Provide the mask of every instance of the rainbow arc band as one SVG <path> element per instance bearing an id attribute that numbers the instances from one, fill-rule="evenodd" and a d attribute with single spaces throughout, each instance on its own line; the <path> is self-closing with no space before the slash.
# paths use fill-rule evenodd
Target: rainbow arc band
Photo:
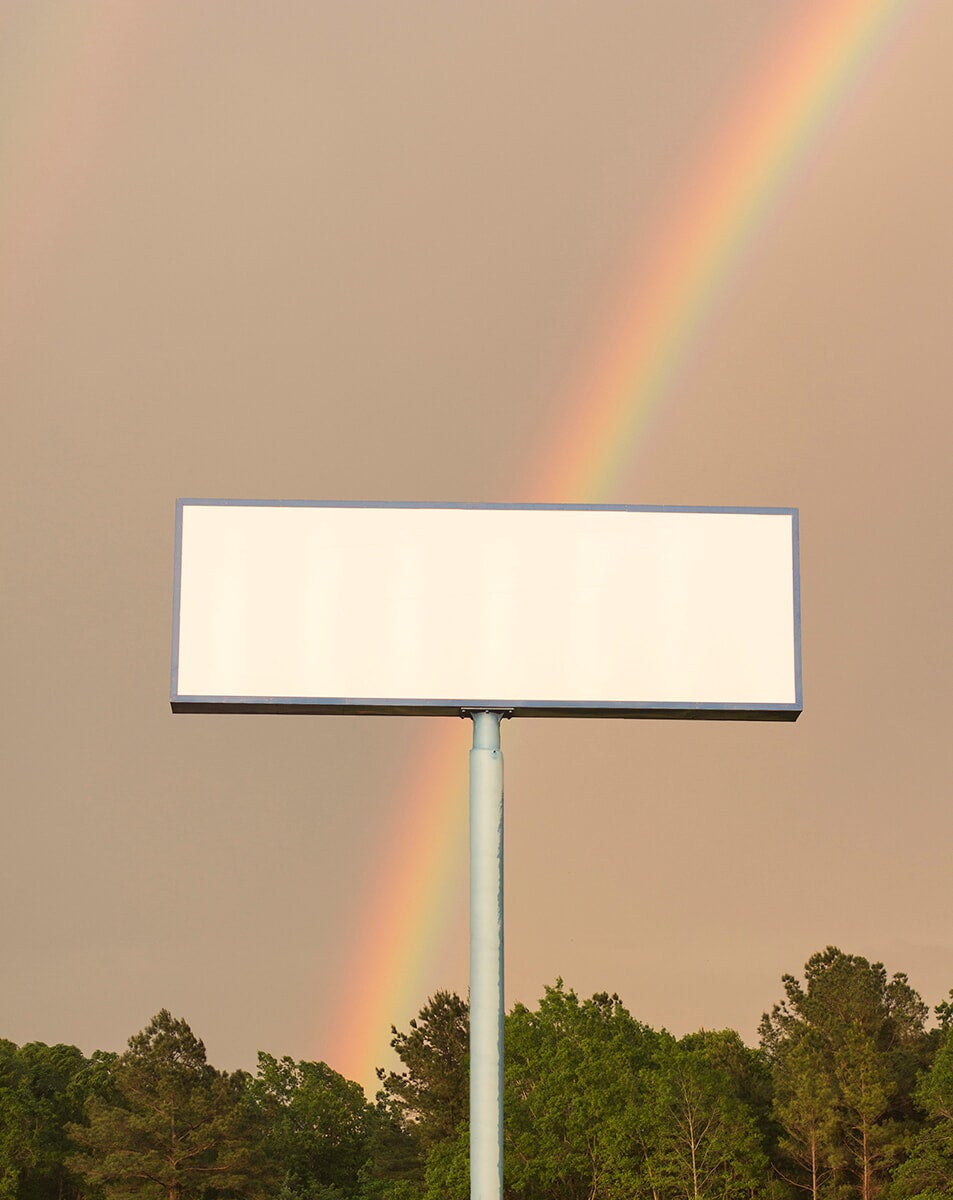
<path id="1" fill-rule="evenodd" d="M 603 338 L 582 378 L 566 384 L 565 419 L 557 424 L 550 443 L 527 468 L 523 491 L 535 500 L 613 500 L 638 451 L 644 452 L 652 418 L 672 404 L 674 383 L 694 354 L 712 317 L 730 294 L 747 254 L 780 206 L 807 175 L 803 169 L 826 139 L 844 105 L 873 84 L 903 35 L 930 6 L 921 0 L 812 0 L 783 13 L 773 37 L 742 70 L 735 101 L 717 110 L 698 159 L 689 164 L 660 225 L 639 245 L 651 251 L 648 267 L 641 251 L 635 258 Z M 383 880 L 361 917 L 370 934 L 354 939 L 355 957 L 345 973 L 359 979 L 360 985 L 342 991 L 339 1007 L 328 1020 L 318 1045 L 324 1054 L 332 1033 L 342 1071 L 371 1078 L 395 1013 L 415 1011 L 436 952 L 442 920 L 455 884 L 449 848 L 457 841 L 455 750 L 444 727 L 434 729 L 399 791 L 393 826 L 382 835 L 375 876 Z M 405 853 L 394 856 L 394 843 L 403 845 Z"/>

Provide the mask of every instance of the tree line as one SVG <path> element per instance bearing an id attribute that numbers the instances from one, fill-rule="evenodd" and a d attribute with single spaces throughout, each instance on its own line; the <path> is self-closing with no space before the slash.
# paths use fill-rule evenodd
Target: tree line
<path id="1" fill-rule="evenodd" d="M 702 1031 L 680 1038 L 638 1022 L 615 994 L 599 993 L 584 1001 L 557 979 L 533 1009 L 518 1003 L 505 1020 L 505 1193 L 511 1200 L 953 1200 L 953 994 L 935 1009 L 939 1027 L 927 1028 L 929 1010 L 903 973 L 889 977 L 882 965 L 831 947 L 809 959 L 802 978 L 782 977 L 783 996 L 761 1020 L 759 1047 L 750 1049 L 734 1031 Z M 162 1009 L 120 1054 L 0 1040 L 0 1200 L 466 1200 L 468 1185 L 468 1007 L 459 995 L 438 991 L 404 1031 L 391 1030 L 401 1070 L 380 1072 L 376 1101 L 325 1064 L 259 1054 L 257 1073 L 216 1071 L 187 1023 Z"/>

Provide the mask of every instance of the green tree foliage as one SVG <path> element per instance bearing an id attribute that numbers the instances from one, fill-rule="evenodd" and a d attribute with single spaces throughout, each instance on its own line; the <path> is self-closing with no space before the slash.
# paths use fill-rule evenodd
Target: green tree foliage
<path id="1" fill-rule="evenodd" d="M 96 1053 L 90 1061 L 75 1046 L 29 1043 L 19 1048 L 9 1042 L 0 1042 L 0 1197 L 14 1197 L 18 1200 L 74 1200 L 81 1195 L 82 1183 L 68 1168 L 66 1161 L 72 1149 L 67 1136 L 68 1123 L 81 1119 L 85 1097 L 100 1088 L 104 1056 Z"/>
<path id="2" fill-rule="evenodd" d="M 806 963 L 804 986 L 790 974 L 783 977 L 785 999 L 761 1020 L 761 1039 L 776 1081 L 775 1116 L 785 1132 L 780 1145 L 779 1172 L 816 1199 L 835 1195 L 873 1200 L 881 1193 L 915 1118 L 912 1094 L 917 1071 L 924 1063 L 929 1043 L 923 1027 L 928 1010 L 902 973 L 888 979 L 883 965 L 829 947 Z"/>
<path id="3" fill-rule="evenodd" d="M 635 1064 L 640 1059 L 640 1027 L 628 1016 L 617 997 L 597 996 L 583 1003 L 559 981 L 547 989 L 537 1011 L 518 1004 L 505 1020 L 505 1087 L 504 1102 L 506 1195 L 523 1200 L 567 1200 L 608 1195 L 610 1179 L 618 1181 L 626 1155 Z M 426 1200 L 464 1200 L 468 1193 L 469 1130 L 462 1124 L 453 1140 L 431 1147 L 426 1169 Z"/>
<path id="4" fill-rule="evenodd" d="M 558 979 L 533 1010 L 519 1003 L 505 1019 L 505 1184 L 507 1200 L 791 1200 L 808 1192 L 811 1200 L 953 1200 L 953 995 L 936 1009 L 941 1028 L 925 1033 L 926 1007 L 902 974 L 888 978 L 883 966 L 830 947 L 807 962 L 803 981 L 783 976 L 784 998 L 761 1022 L 762 1049 L 751 1050 L 731 1031 L 695 1033 L 679 1039 L 639 1024 L 616 996 L 601 993 L 583 1001 Z M 162 1010 L 121 1056 L 97 1053 L 87 1060 L 76 1047 L 0 1042 L 0 1200 L 305 1200 L 466 1200 L 469 1192 L 468 1010 L 461 997 L 442 991 L 431 997 L 405 1033 L 391 1032 L 403 1069 L 384 1074 L 375 1105 L 368 1105 L 360 1088 L 323 1065 L 260 1054 L 257 1077 L 214 1071 L 188 1025 Z"/>
<path id="5" fill-rule="evenodd" d="M 424 1193 L 427 1155 L 453 1143 L 460 1129 L 466 1127 L 469 1105 L 469 1005 L 453 992 L 439 991 L 429 998 L 404 1034 L 391 1025 L 391 1044 L 404 1067 L 400 1072 L 377 1070 L 381 1086 L 370 1122 L 370 1134 L 362 1194 L 368 1200 L 414 1200 Z"/>
<path id="6" fill-rule="evenodd" d="M 949 1000 L 942 1003 L 936 1009 L 944 1035 L 931 1066 L 921 1078 L 915 1093 L 915 1099 L 928 1118 L 926 1124 L 913 1140 L 909 1158 L 896 1172 L 890 1196 L 903 1200 L 953 1200 L 953 1019 L 953 990 Z"/>
<path id="7" fill-rule="evenodd" d="M 378 1094 L 376 1104 L 369 1116 L 369 1133 L 366 1164 L 363 1168 L 361 1194 L 363 1200 L 415 1200 L 423 1192 L 425 1167 L 424 1158 L 413 1129 L 408 1127 L 401 1112 L 396 1109 L 392 1100 L 383 1091 Z"/>
<path id="8" fill-rule="evenodd" d="M 741 1093 L 749 1087 L 748 1072 L 733 1075 L 731 1061 L 745 1058 L 738 1036 L 728 1032 L 715 1035 L 692 1036 L 679 1041 L 664 1037 L 651 1068 L 643 1070 L 644 1099 L 638 1113 L 637 1130 L 644 1159 L 640 1171 L 644 1192 L 659 1200 L 700 1200 L 707 1197 L 740 1198 L 764 1192 L 768 1177 L 768 1164 L 756 1115 Z"/>
<path id="9" fill-rule="evenodd" d="M 838 1101 L 835 1083 L 829 1077 L 824 1043 L 811 1028 L 806 1028 L 793 1033 L 785 1051 L 776 1057 L 774 1074 L 775 1114 L 783 1132 L 778 1143 L 778 1171 L 782 1178 L 797 1189 L 809 1192 L 813 1200 L 819 1200 L 829 1189 L 833 1175 L 833 1163 L 838 1161 Z"/>
<path id="10" fill-rule="evenodd" d="M 22 1069 L 18 1059 L 16 1045 L 5 1039 L 0 1039 L 0 1200 L 15 1200 L 21 1173 L 25 1164 L 30 1161 L 28 1118 L 23 1110 L 21 1089 Z"/>
<path id="11" fill-rule="evenodd" d="M 658 1037 L 633 1019 L 616 995 L 598 994 L 583 1002 L 558 979 L 554 987 L 547 987 L 536 1012 L 517 1004 L 505 1024 L 505 1071 L 506 1175 L 508 1191 L 527 1200 L 573 1200 L 611 1195 L 631 1184 L 634 1178 L 630 1151 L 636 1099 L 635 1083 L 640 1068 L 651 1060 Z"/>
<path id="12" fill-rule="evenodd" d="M 281 1182 L 281 1200 L 328 1200 L 354 1195 L 366 1158 L 372 1111 L 359 1085 L 345 1079 L 324 1063 L 296 1062 L 289 1057 L 278 1058 L 259 1052 L 257 1077 L 249 1086 L 250 1095 L 268 1125 L 264 1146 Z"/>
<path id="13" fill-rule="evenodd" d="M 402 1034 L 393 1026 L 391 1044 L 405 1067 L 400 1073 L 378 1071 L 385 1096 L 390 1100 L 392 1112 L 398 1115 L 405 1126 L 411 1127 L 422 1150 L 426 1153 L 432 1145 L 452 1137 L 461 1123 L 468 1118 L 469 1098 L 468 1061 L 469 1005 L 455 993 L 440 991 L 433 996 L 410 1023 L 410 1031 Z"/>
<path id="14" fill-rule="evenodd" d="M 545 993 L 536 1011 L 517 1004 L 505 1023 L 505 1176 L 507 1197 L 522 1200 L 628 1200 L 632 1197 L 678 1200 L 682 1197 L 747 1197 L 768 1185 L 767 1164 L 759 1118 L 770 1102 L 765 1061 L 730 1032 L 697 1034 L 678 1042 L 635 1021 L 617 997 L 601 993 L 583 1002 L 559 981 Z M 462 1127 L 454 1141 L 432 1148 L 427 1165 L 427 1200 L 466 1200 L 468 1139 Z"/>
<path id="15" fill-rule="evenodd" d="M 48 1195 L 77 1196 L 81 1192 L 77 1180 L 67 1169 L 65 1161 L 70 1151 L 66 1130 L 67 1123 L 81 1117 L 85 1095 L 88 1064 L 84 1055 L 74 1046 L 31 1043 L 20 1048 L 19 1056 L 24 1068 L 24 1081 L 29 1097 L 28 1110 L 34 1143 L 33 1161 L 19 1189 L 20 1200 L 31 1200 Z"/>
<path id="16" fill-rule="evenodd" d="M 183 1020 L 175 1019 L 163 1008 L 143 1031 L 129 1040 L 129 1049 L 116 1060 L 112 1072 L 113 1097 L 91 1096 L 85 1106 L 87 1124 L 71 1124 L 69 1134 L 80 1149 L 68 1164 L 90 1185 L 99 1185 L 108 1200 L 207 1200 L 217 1197 L 262 1197 L 271 1194 L 259 1146 L 262 1129 L 245 1097 L 246 1076 L 216 1071 L 206 1063 L 205 1047 Z"/>
<path id="17" fill-rule="evenodd" d="M 400 1072 L 377 1070 L 382 1086 L 371 1122 L 368 1161 L 364 1174 L 364 1195 L 370 1200 L 413 1200 L 423 1193 L 426 1162 L 431 1150 L 451 1144 L 468 1118 L 469 1098 L 468 1052 L 469 1048 L 469 1010 L 467 1002 L 454 993 L 439 991 L 424 1005 L 406 1033 L 391 1027 L 391 1044 L 404 1066 Z"/>

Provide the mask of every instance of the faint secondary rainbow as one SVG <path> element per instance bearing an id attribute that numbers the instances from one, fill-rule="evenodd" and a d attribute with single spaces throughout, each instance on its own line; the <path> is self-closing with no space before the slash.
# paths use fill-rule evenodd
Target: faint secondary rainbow
<path id="1" fill-rule="evenodd" d="M 810 5 L 795 5 L 794 19 L 784 24 L 754 67 L 746 84 L 708 137 L 703 154 L 685 176 L 667 220 L 654 232 L 651 254 L 623 292 L 607 335 L 582 383 L 571 390 L 565 420 L 526 483 L 530 498 L 542 501 L 593 502 L 610 497 L 649 419 L 685 366 L 720 298 L 726 295 L 747 251 L 840 109 L 889 43 L 900 22 L 920 6 L 916 0 L 824 0 Z M 344 972 L 339 1015 L 323 1042 L 339 1071 L 366 1084 L 374 1078 L 374 1067 L 388 1060 L 389 1025 L 406 1020 L 427 999 L 427 980 L 443 922 L 455 906 L 452 895 L 467 884 L 447 871 L 466 835 L 466 755 L 446 726 L 429 733 L 417 755 L 417 768 L 395 797 L 395 827 L 377 855 L 384 868 L 366 907 L 352 970 Z"/>
<path id="2" fill-rule="evenodd" d="M 94 192 L 102 144 L 121 125 L 124 101 L 153 32 L 153 18 L 140 7 L 61 5 L 53 12 L 38 6 L 25 6 L 17 18 L 6 19 L 4 31 L 10 58 L 18 67 L 0 91 L 4 103 L 0 125 L 8 184 L 0 188 L 0 333 L 6 346 L 29 337 L 42 322 L 43 309 L 59 294 L 49 283 L 52 271 L 63 268 L 58 256 L 79 208 Z"/>

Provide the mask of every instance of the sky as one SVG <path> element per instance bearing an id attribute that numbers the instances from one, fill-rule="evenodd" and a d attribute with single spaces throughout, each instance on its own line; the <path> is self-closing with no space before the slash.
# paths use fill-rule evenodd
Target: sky
<path id="1" fill-rule="evenodd" d="M 732 1027 L 753 1045 L 760 1016 L 782 997 L 781 979 L 830 943 L 904 972 L 932 1007 L 953 988 L 951 745 L 945 717 L 953 659 L 949 620 L 953 352 L 948 331 L 953 272 L 952 6 L 936 0 L 612 0 L 461 4 L 61 0 L 55 5 L 0 0 L 0 375 L 3 393 L 0 780 L 0 1037 L 118 1050 L 163 1006 L 189 1021 L 217 1067 L 254 1069 L 257 1051 L 323 1061 L 373 1090 L 375 1066 L 394 1064 L 388 1041 L 438 989 L 467 990 L 467 722 L 452 718 L 171 714 L 168 700 L 176 497 L 798 507 L 800 516 L 804 713 L 796 723 L 514 719 L 502 726 L 506 781 L 506 1000 L 532 1005 L 559 976 L 581 995 L 614 990 L 638 1019 L 676 1033 Z"/>

